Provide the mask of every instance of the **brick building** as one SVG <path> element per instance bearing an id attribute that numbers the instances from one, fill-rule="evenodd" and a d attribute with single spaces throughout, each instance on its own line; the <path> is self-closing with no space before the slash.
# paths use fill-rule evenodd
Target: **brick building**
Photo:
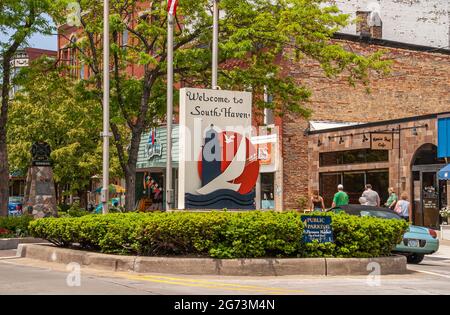
<path id="1" fill-rule="evenodd" d="M 308 105 L 313 111 L 310 121 L 356 122 L 360 123 L 393 119 L 447 111 L 450 100 L 450 91 L 448 87 L 450 80 L 450 51 L 375 39 L 367 41 L 357 36 L 345 35 L 338 35 L 339 42 L 351 50 L 364 54 L 371 53 L 383 48 L 386 52 L 386 57 L 393 60 L 391 75 L 384 77 L 375 77 L 370 80 L 370 94 L 361 84 L 355 87 L 349 86 L 344 75 L 334 79 L 326 78 L 317 63 L 307 60 L 300 64 L 285 64 L 285 74 L 296 78 L 298 82 L 308 85 L 312 90 L 312 98 Z M 301 196 L 310 195 L 312 187 L 308 187 L 310 173 L 305 172 L 312 161 L 308 161 L 308 135 L 309 121 L 289 114 L 282 121 L 282 133 L 283 181 L 277 184 L 283 186 L 282 208 L 298 208 L 297 199 Z"/>
<path id="2" fill-rule="evenodd" d="M 349 50 L 365 55 L 384 49 L 387 59 L 393 60 L 392 72 L 384 77 L 371 75 L 369 94 L 363 85 L 349 86 L 345 73 L 336 78 L 326 78 L 318 63 L 307 59 L 300 62 L 283 61 L 283 75 L 295 78 L 299 84 L 308 86 L 312 92 L 312 98 L 306 106 L 312 109 L 312 115 L 308 120 L 294 115 L 286 115 L 282 119 L 273 119 L 269 110 L 265 111 L 264 125 L 273 125 L 279 126 L 278 143 L 271 145 L 272 165 L 263 167 L 257 186 L 257 206 L 269 205 L 279 210 L 305 207 L 304 201 L 308 199 L 314 189 L 321 189 L 320 177 L 322 173 L 353 170 L 388 170 L 385 184 L 409 192 L 412 199 L 410 178 L 411 174 L 410 164 L 413 156 L 421 144 L 437 144 L 436 124 L 437 116 L 426 122 L 427 128 L 418 128 L 419 136 L 404 139 L 407 144 L 399 159 L 395 150 L 398 134 L 394 133 L 394 148 L 384 160 L 366 165 L 352 165 L 324 168 L 320 167 L 320 154 L 329 151 L 343 151 L 367 149 L 368 143 L 346 137 L 330 143 L 327 137 L 334 137 L 342 132 L 359 133 L 351 123 L 358 123 L 368 135 L 378 128 L 397 128 L 399 124 L 396 119 L 410 118 L 400 123 L 400 128 L 414 128 L 416 122 L 428 119 L 419 116 L 449 111 L 450 51 L 446 49 L 449 43 L 448 4 L 437 0 L 421 1 L 391 1 L 335 0 L 329 2 L 337 4 L 343 12 L 359 18 L 358 24 L 347 26 L 341 34 L 336 34 L 334 40 Z M 91 76 L 85 65 L 77 64 L 76 51 L 70 47 L 70 41 L 79 41 L 77 29 L 61 25 L 58 46 L 61 59 L 74 66 L 73 76 L 82 79 Z M 159 156 L 149 156 L 147 148 L 149 133 L 142 135 L 140 157 L 138 163 L 138 184 L 145 172 L 154 172 L 164 181 L 164 145 Z M 138 78 L 142 75 L 142 66 L 130 65 L 126 72 Z M 137 10 L 130 21 L 145 16 L 146 12 L 145 8 Z M 311 130 L 320 122 L 326 122 L 323 131 Z M 128 41 L 128 35 L 125 31 L 119 38 L 123 45 Z M 374 127 L 362 124 L 374 122 L 381 124 Z M 330 131 L 330 122 L 337 123 Z M 391 162 L 396 160 L 401 160 L 400 169 L 397 162 Z M 156 133 L 163 137 L 162 129 Z M 381 5 L 377 9 L 375 1 Z M 319 137 L 322 144 L 318 146 Z M 162 137 L 160 143 L 165 144 Z M 358 194 L 359 190 L 351 193 Z"/>

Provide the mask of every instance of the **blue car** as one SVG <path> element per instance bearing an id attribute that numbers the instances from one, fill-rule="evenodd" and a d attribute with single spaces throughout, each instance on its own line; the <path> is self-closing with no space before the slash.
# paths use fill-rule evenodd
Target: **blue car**
<path id="1" fill-rule="evenodd" d="M 8 208 L 8 212 L 10 216 L 18 216 L 22 215 L 23 205 L 23 198 L 21 197 L 9 197 Z"/>
<path id="2" fill-rule="evenodd" d="M 408 231 L 404 234 L 401 242 L 397 244 L 393 252 L 407 256 L 408 263 L 417 264 L 423 260 L 424 256 L 435 253 L 439 248 L 439 241 L 435 230 L 420 226 L 410 225 Z M 330 211 L 337 213 L 344 212 L 351 215 L 355 215 L 363 217 L 368 216 L 389 219 L 396 219 L 403 220 L 397 213 L 387 208 L 359 205 L 348 205 L 332 208 Z"/>

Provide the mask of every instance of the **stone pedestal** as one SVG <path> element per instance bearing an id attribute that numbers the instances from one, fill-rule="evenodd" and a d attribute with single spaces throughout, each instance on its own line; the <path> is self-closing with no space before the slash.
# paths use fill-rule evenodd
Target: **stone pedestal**
<path id="1" fill-rule="evenodd" d="M 27 182 L 25 198 L 24 212 L 28 211 L 36 218 L 40 218 L 54 215 L 57 216 L 56 198 L 52 167 L 50 166 L 31 166 L 27 175 Z"/>

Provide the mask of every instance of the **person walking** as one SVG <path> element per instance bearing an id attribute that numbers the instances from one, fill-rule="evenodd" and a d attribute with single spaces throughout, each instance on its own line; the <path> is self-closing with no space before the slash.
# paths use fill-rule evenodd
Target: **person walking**
<path id="1" fill-rule="evenodd" d="M 338 191 L 339 192 L 335 193 L 332 204 L 332 208 L 341 206 L 350 204 L 349 203 L 349 197 L 345 191 L 344 193 L 344 188 L 342 184 L 339 184 L 337 187 Z"/>
<path id="2" fill-rule="evenodd" d="M 324 211 L 325 209 L 323 198 L 320 196 L 318 190 L 314 190 L 313 193 L 310 204 L 310 210 L 313 211 Z"/>
<path id="3" fill-rule="evenodd" d="M 362 197 L 364 197 L 366 200 L 366 205 L 371 206 L 380 206 L 380 198 L 377 192 L 373 190 L 372 191 L 372 187 L 370 184 L 366 184 L 365 186 L 366 190 L 363 192 Z"/>
<path id="4" fill-rule="evenodd" d="M 396 204 L 394 211 L 401 217 L 408 222 L 411 223 L 412 213 L 412 208 L 411 204 L 408 200 L 408 194 L 405 192 L 403 192 L 400 199 Z"/>
<path id="5" fill-rule="evenodd" d="M 393 187 L 389 187 L 388 190 L 389 196 L 385 204 L 385 207 L 392 209 L 394 209 L 396 204 L 398 200 L 398 199 L 397 195 L 396 195 Z"/>

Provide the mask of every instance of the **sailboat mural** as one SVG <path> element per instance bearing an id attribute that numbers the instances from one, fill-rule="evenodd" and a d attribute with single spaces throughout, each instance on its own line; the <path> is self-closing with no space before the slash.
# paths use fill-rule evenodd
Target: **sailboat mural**
<path id="1" fill-rule="evenodd" d="M 186 208 L 218 209 L 222 208 L 235 209 L 255 209 L 255 187 L 259 172 L 259 163 L 255 148 L 249 139 L 236 132 L 217 132 L 212 125 L 206 132 L 200 160 L 198 164 L 198 173 L 201 179 L 202 187 L 196 190 L 196 194 L 185 193 L 185 204 Z"/>

